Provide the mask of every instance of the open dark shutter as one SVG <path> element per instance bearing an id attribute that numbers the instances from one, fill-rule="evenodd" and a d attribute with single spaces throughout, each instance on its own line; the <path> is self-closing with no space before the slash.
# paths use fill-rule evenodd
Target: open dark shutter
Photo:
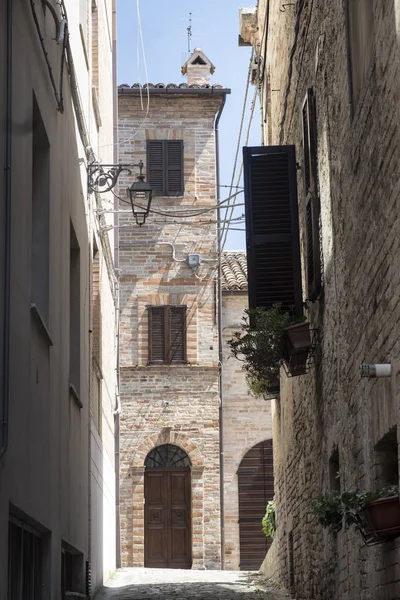
<path id="1" fill-rule="evenodd" d="M 147 179 L 154 191 L 161 195 L 166 195 L 165 187 L 164 166 L 164 160 L 163 141 L 155 140 L 147 140 Z"/>
<path id="2" fill-rule="evenodd" d="M 182 363 L 186 362 L 186 306 L 178 306 L 174 307 L 170 307 L 170 343 L 169 362 L 174 363 Z"/>
<path id="3" fill-rule="evenodd" d="M 149 321 L 149 363 L 165 363 L 165 314 L 164 307 L 149 307 L 148 311 Z"/>
<path id="4" fill-rule="evenodd" d="M 304 191 L 306 202 L 307 273 L 308 293 L 308 300 L 315 300 L 320 292 L 321 282 L 321 273 L 320 250 L 319 226 L 320 207 L 318 189 L 317 158 L 317 141 L 315 95 L 312 88 L 308 88 L 302 111 L 303 149 L 303 169 Z"/>
<path id="5" fill-rule="evenodd" d="M 183 143 L 182 139 L 177 141 L 166 141 L 166 195 L 176 195 L 178 196 L 183 195 L 184 190 L 183 179 Z"/>
<path id="6" fill-rule="evenodd" d="M 302 299 L 297 192 L 295 146 L 243 147 L 246 226 L 246 235 L 248 272 L 249 308 L 262 307 L 270 308 L 276 303 L 280 303 L 295 316 L 300 316 L 303 311 Z"/>

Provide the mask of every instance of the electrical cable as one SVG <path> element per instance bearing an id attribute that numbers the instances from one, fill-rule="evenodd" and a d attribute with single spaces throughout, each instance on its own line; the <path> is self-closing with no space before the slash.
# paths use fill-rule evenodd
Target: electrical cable
<path id="1" fill-rule="evenodd" d="M 245 143 L 244 145 L 247 146 L 250 134 L 251 126 L 254 114 L 257 93 L 257 89 L 256 87 L 250 113 L 249 121 L 247 129 Z M 221 252 L 223 252 L 226 243 L 228 232 L 229 227 L 227 227 L 225 233 L 223 231 L 221 237 L 224 236 L 221 245 Z M 230 215 L 228 219 L 228 226 L 233 217 L 235 206 L 235 200 L 230 210 Z M 242 174 L 243 164 L 242 160 L 238 176 L 237 183 L 239 183 Z M 226 211 L 225 218 L 226 218 L 228 210 Z"/>
<path id="2" fill-rule="evenodd" d="M 254 54 L 254 47 L 251 54 L 246 85 L 242 111 L 237 144 L 235 155 L 234 163 L 229 194 L 230 195 L 232 191 L 233 187 L 236 170 L 237 162 L 240 148 L 240 144 L 247 103 L 248 94 L 251 78 L 251 72 L 252 62 Z M 227 215 L 227 211 L 225 211 L 224 219 Z M 222 238 L 221 236 L 220 242 Z"/>
<path id="3" fill-rule="evenodd" d="M 161 216 L 183 218 L 190 218 L 216 210 L 219 207 L 228 202 L 233 198 L 244 192 L 241 190 L 228 197 L 219 203 L 206 208 L 199 211 L 189 213 L 182 211 L 162 211 L 154 209 L 149 209 L 149 213 L 156 214 Z M 112 190 L 111 189 L 112 194 L 120 201 L 131 206 L 131 202 L 121 197 Z M 143 209 L 144 207 L 138 204 L 133 204 L 134 207 Z M 244 204 L 237 204 L 234 206 L 241 206 Z M 225 208 L 229 208 L 229 206 Z"/>
<path id="4" fill-rule="evenodd" d="M 136 4 L 138 27 L 138 42 L 140 40 L 142 52 L 143 62 L 145 73 L 146 84 L 147 98 L 146 113 L 144 117 L 137 130 L 129 137 L 123 140 L 120 140 L 117 142 L 103 145 L 98 147 L 98 150 L 109 147 L 113 146 L 117 146 L 119 147 L 131 141 L 136 138 L 136 137 L 143 128 L 148 119 L 149 115 L 150 105 L 150 93 L 148 85 L 149 84 L 148 75 L 146 56 L 144 43 L 143 38 L 143 34 L 140 11 L 140 0 L 137 0 Z M 143 86 L 139 86 L 140 91 L 140 95 L 142 106 L 143 108 L 142 97 L 142 92 Z"/>

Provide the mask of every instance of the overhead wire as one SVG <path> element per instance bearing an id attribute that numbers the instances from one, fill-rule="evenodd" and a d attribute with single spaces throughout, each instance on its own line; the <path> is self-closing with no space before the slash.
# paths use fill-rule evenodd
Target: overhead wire
<path id="1" fill-rule="evenodd" d="M 247 128 L 245 141 L 244 146 L 247 146 L 249 139 L 252 121 L 253 119 L 256 102 L 257 92 L 257 87 L 255 87 L 254 95 L 252 103 L 251 108 L 248 126 Z M 228 231 L 228 227 L 222 232 L 221 239 L 223 235 L 223 238 L 221 244 L 221 252 L 223 252 L 227 239 Z M 235 199 L 230 208 L 230 214 L 228 218 L 228 225 L 232 219 L 236 206 Z M 237 183 L 238 185 L 241 178 L 243 167 L 243 161 L 241 161 L 241 165 L 239 171 L 237 179 Z M 225 214 L 225 219 L 227 216 L 228 209 Z"/>
<path id="2" fill-rule="evenodd" d="M 143 128 L 148 120 L 150 108 L 150 99 L 149 82 L 147 64 L 141 19 L 140 8 L 140 0 L 136 0 L 137 23 L 138 27 L 137 31 L 138 33 L 138 44 L 140 42 L 143 60 L 143 63 L 145 75 L 147 96 L 146 112 L 140 125 L 132 135 L 126 139 L 113 143 L 103 145 L 98 147 L 98 150 L 109 147 L 118 145 L 119 146 L 126 144 L 136 138 L 136 137 Z M 143 86 L 139 85 L 142 110 L 143 110 L 142 92 Z M 138 64 L 139 80 L 140 78 L 140 69 Z M 139 53 L 137 53 L 138 63 L 139 61 Z"/>
<path id="3" fill-rule="evenodd" d="M 246 85 L 244 97 L 240 123 L 238 137 L 233 168 L 231 182 L 229 191 L 229 195 L 230 195 L 234 186 L 234 182 L 237 164 L 240 149 L 240 145 L 242 134 L 243 126 L 245 118 L 249 88 L 251 79 L 251 74 L 252 62 L 254 54 L 254 47 L 251 54 Z M 224 219 L 227 215 L 227 211 L 225 211 Z M 222 239 L 222 234 L 220 234 L 220 243 Z"/>
<path id="4" fill-rule="evenodd" d="M 241 190 L 228 197 L 219 203 L 203 209 L 193 212 L 189 213 L 186 211 L 178 210 L 180 211 L 163 211 L 154 209 L 150 209 L 149 213 L 157 214 L 163 216 L 169 217 L 174 216 L 178 218 L 190 218 L 216 210 L 219 207 L 225 204 L 235 197 L 244 192 Z M 112 190 L 111 189 L 112 194 L 120 201 L 131 206 L 131 202 L 121 197 Z M 133 206 L 139 208 L 145 208 L 138 204 L 134 204 Z M 241 203 L 234 206 L 241 206 L 245 205 Z"/>

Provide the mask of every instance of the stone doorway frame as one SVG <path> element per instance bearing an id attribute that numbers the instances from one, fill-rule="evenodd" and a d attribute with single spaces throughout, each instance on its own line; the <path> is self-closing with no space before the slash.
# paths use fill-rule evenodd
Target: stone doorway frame
<path id="1" fill-rule="evenodd" d="M 192 513 L 191 517 L 192 523 L 192 569 L 204 569 L 204 484 L 203 480 L 204 464 L 203 458 L 194 443 L 181 433 L 173 432 L 171 428 L 164 428 L 160 434 L 154 434 L 142 440 L 132 460 L 131 472 L 132 488 L 132 527 L 130 532 L 132 543 L 132 557 L 131 564 L 123 566 L 144 567 L 144 477 L 145 469 L 144 462 L 149 452 L 155 447 L 165 444 L 174 444 L 186 452 L 191 461 Z"/>

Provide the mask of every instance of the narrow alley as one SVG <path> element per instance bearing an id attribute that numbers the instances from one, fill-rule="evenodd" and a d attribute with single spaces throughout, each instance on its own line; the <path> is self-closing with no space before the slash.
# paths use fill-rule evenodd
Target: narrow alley
<path id="1" fill-rule="evenodd" d="M 284 591 L 279 590 L 257 573 L 251 572 L 207 570 L 185 570 L 134 568 L 125 568 L 117 571 L 98 595 L 95 600 L 202 600 L 287 600 L 291 597 Z"/>

